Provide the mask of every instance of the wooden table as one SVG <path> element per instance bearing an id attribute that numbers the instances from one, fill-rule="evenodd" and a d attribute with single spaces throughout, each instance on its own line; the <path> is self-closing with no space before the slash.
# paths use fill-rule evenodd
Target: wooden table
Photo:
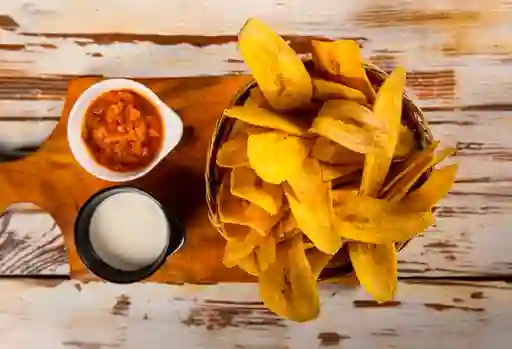
<path id="1" fill-rule="evenodd" d="M 258 16 L 289 37 L 297 50 L 302 51 L 305 36 L 356 37 L 362 44 L 366 58 L 388 70 L 400 63 L 408 69 L 408 87 L 424 110 L 436 137 L 447 143 L 456 143 L 461 167 L 456 186 L 437 211 L 438 223 L 424 237 L 416 239 L 399 255 L 400 283 L 396 302 L 377 308 L 361 290 L 322 286 L 323 313 L 318 320 L 301 326 L 275 317 L 259 305 L 257 290 L 253 285 L 231 284 L 212 286 L 169 286 L 150 284 L 125 286 L 67 281 L 68 267 L 61 234 L 50 217 L 34 207 L 15 206 L 0 218 L 0 275 L 24 277 L 0 280 L 0 335 L 3 347 L 11 349 L 39 348 L 94 349 L 125 348 L 168 348 L 171 343 L 180 348 L 310 348 L 328 346 L 348 348 L 506 348 L 512 321 L 511 289 L 512 249 L 512 139 L 509 135 L 512 123 L 512 4 L 511 0 L 437 1 L 348 0 L 344 1 L 260 0 L 199 0 L 191 4 L 181 1 L 19 0 L 0 1 L 0 148 L 2 154 L 22 154 L 38 146 L 50 133 L 59 117 L 68 80 L 75 75 L 92 75 L 149 77 L 218 75 L 247 72 L 236 49 L 236 33 L 248 16 Z"/>

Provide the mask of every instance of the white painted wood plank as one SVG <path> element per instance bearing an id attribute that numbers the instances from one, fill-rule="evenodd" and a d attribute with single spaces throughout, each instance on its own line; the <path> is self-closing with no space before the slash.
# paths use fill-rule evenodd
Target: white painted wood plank
<path id="1" fill-rule="evenodd" d="M 0 275 L 69 275 L 69 267 L 62 234 L 52 217 L 36 207 L 17 206 L 10 207 L 7 211 L 0 215 Z"/>
<path id="2" fill-rule="evenodd" d="M 66 28 L 70 32 L 109 32 L 113 27 L 117 32 L 166 33 L 172 32 L 201 35 L 221 34 L 237 32 L 247 17 L 256 16 L 264 18 L 281 30 L 286 31 L 292 28 L 303 33 L 315 30 L 322 35 L 336 24 L 340 27 L 349 26 L 348 20 L 352 18 L 361 25 L 372 27 L 433 25 L 440 26 L 444 24 L 470 24 L 477 20 L 496 19 L 502 24 L 506 19 L 511 9 L 509 0 L 497 0 L 490 2 L 455 0 L 456 1 L 415 1 L 411 0 L 401 1 L 399 5 L 389 0 L 377 0 L 349 1 L 334 3 L 328 0 L 322 0 L 306 3 L 300 0 L 291 0 L 284 2 L 277 0 L 263 0 L 256 3 L 249 0 L 241 0 L 237 2 L 198 0 L 192 6 L 185 1 L 166 2 L 161 0 L 116 0 L 106 3 L 99 0 L 82 0 L 66 3 L 56 0 L 18 2 L 14 0 L 8 0 L 0 4 L 0 11 L 13 17 L 25 31 L 36 32 L 59 32 Z M 376 19 L 371 17 L 374 13 L 387 15 Z M 450 16 L 450 12 L 461 12 L 456 16 Z M 189 18 L 201 19 L 191 22 L 186 20 Z M 94 21 L 82 21 L 80 16 Z M 60 17 L 61 21 L 51 21 L 55 17 Z M 372 18 L 375 21 L 364 21 Z M 114 12 L 117 16 L 111 17 Z"/>
<path id="3" fill-rule="evenodd" d="M 37 148 L 46 140 L 53 130 L 57 122 L 50 120 L 42 120 L 37 122 L 17 121 L 0 121 L 0 154 L 4 151 L 10 152 L 10 151 L 22 148 Z"/>
<path id="4" fill-rule="evenodd" d="M 387 307 L 375 307 L 360 290 L 333 285 L 323 286 L 321 291 L 322 313 L 317 320 L 304 324 L 299 324 L 284 320 L 270 313 L 260 304 L 256 286 L 236 284 L 197 287 L 144 284 L 125 286 L 96 283 L 81 285 L 66 281 L 55 286 L 55 281 L 45 287 L 43 282 L 4 281 L 0 282 L 0 333 L 3 345 L 8 349 L 43 348 L 65 349 L 78 348 L 90 348 L 99 349 L 118 348 L 129 349 L 134 348 L 160 349 L 172 345 L 182 348 L 318 348 L 331 346 L 345 349 L 388 348 L 504 348 L 512 336 L 507 326 L 512 320 L 512 310 L 509 300 L 512 292 L 509 285 L 502 283 L 456 284 L 414 284 L 401 282 L 395 303 Z"/>
<path id="5" fill-rule="evenodd" d="M 0 122 L 9 120 L 18 121 L 16 120 L 37 121 L 44 119 L 59 120 L 61 113 L 63 104 L 63 100 L 0 100 Z"/>
<path id="6" fill-rule="evenodd" d="M 471 71 L 485 64 L 494 65 L 510 57 L 511 50 L 512 12 L 507 1 L 494 1 L 490 3 L 482 1 L 404 1 L 399 3 L 389 0 L 343 1 L 335 4 L 327 0 L 305 3 L 300 0 L 282 2 L 278 0 L 252 1 L 196 1 L 192 7 L 181 2 L 131 0 L 126 2 L 74 1 L 69 5 L 56 0 L 43 2 L 7 0 L 0 3 L 0 11 L 18 27 L 0 30 L 1 41 L 9 49 L 2 51 L 3 60 L 0 64 L 0 71 L 11 71 L 35 74 L 95 74 L 145 76 L 174 76 L 220 74 L 246 69 L 235 59 L 239 59 L 234 41 L 237 32 L 248 17 L 259 16 L 283 34 L 363 38 L 364 53 L 368 56 L 391 56 L 393 60 L 404 65 L 409 69 L 432 69 L 444 67 L 465 67 Z M 192 39 L 198 36 L 205 38 L 200 45 Z M 95 20 L 84 21 L 83 17 Z"/>

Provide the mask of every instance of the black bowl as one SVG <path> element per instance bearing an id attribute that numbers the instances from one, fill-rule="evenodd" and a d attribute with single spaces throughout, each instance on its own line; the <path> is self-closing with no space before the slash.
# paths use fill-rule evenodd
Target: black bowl
<path id="1" fill-rule="evenodd" d="M 75 224 L 74 232 L 75 238 L 75 244 L 78 254 L 83 262 L 89 270 L 99 277 L 107 281 L 114 283 L 126 284 L 140 281 L 154 274 L 165 262 L 167 257 L 181 248 L 185 241 L 185 231 L 181 224 L 153 197 L 144 191 L 135 187 L 123 185 L 103 189 L 92 196 L 88 200 L 80 209 Z M 131 271 L 121 270 L 115 268 L 109 265 L 102 260 L 95 251 L 90 240 L 89 231 L 90 222 L 97 207 L 107 198 L 123 192 L 135 192 L 145 195 L 155 201 L 160 207 L 166 216 L 169 226 L 169 241 L 167 247 L 157 259 L 151 264 L 140 269 Z"/>

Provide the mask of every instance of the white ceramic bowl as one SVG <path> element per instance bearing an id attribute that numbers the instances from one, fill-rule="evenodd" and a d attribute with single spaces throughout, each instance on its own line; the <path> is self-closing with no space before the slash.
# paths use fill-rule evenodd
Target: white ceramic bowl
<path id="1" fill-rule="evenodd" d="M 67 138 L 73 155 L 84 169 L 98 178 L 114 182 L 120 182 L 129 181 L 143 176 L 153 169 L 179 142 L 183 133 L 183 125 L 181 120 L 177 114 L 160 100 L 149 88 L 135 81 L 126 79 L 109 79 L 95 84 L 88 88 L 78 99 L 75 103 L 70 113 L 67 128 Z M 90 105 L 101 95 L 109 91 L 123 89 L 130 90 L 142 96 L 151 102 L 158 110 L 162 119 L 162 124 L 164 131 L 164 137 L 160 151 L 155 157 L 153 161 L 146 166 L 136 171 L 128 172 L 116 172 L 100 165 L 96 162 L 87 148 L 81 135 L 85 114 Z"/>

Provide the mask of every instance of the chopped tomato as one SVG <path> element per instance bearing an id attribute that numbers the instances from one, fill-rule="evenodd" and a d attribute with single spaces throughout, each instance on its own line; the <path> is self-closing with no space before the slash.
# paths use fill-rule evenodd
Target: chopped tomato
<path id="1" fill-rule="evenodd" d="M 162 144 L 163 127 L 161 118 L 157 110 L 148 100 L 132 91 L 124 90 L 106 92 L 96 99 L 87 110 L 82 136 L 90 152 L 99 164 L 115 171 L 123 172 L 133 171 L 146 166 L 154 159 Z"/>

